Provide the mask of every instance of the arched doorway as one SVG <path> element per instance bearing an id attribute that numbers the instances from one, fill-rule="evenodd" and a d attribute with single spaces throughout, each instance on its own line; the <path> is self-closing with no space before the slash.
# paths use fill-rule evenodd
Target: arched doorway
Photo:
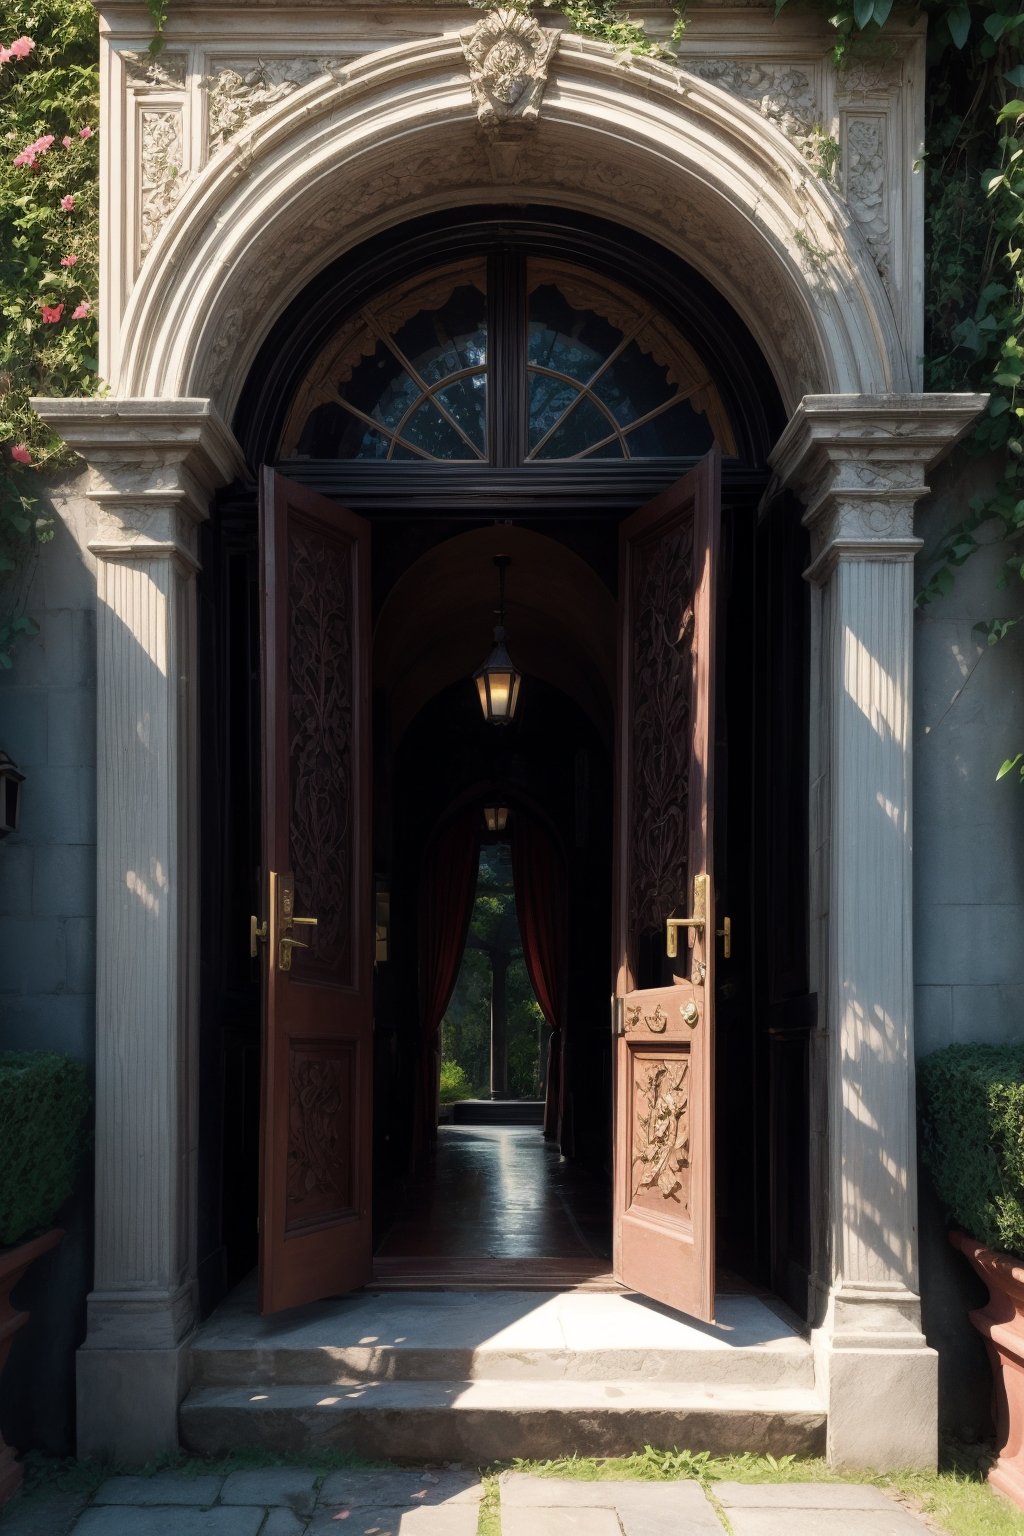
<path id="1" fill-rule="evenodd" d="M 767 480 L 763 460 L 781 410 L 763 363 L 736 317 L 697 276 L 651 244 L 575 214 L 501 210 L 460 212 L 403 229 L 324 275 L 284 318 L 242 396 L 236 428 L 251 452 L 275 463 L 278 474 L 358 510 L 371 527 L 374 752 L 373 878 L 389 905 L 388 960 L 377 967 L 375 1137 L 379 1189 L 409 1168 L 419 1036 L 415 904 L 424 844 L 430 829 L 473 782 L 531 795 L 551 822 L 572 826 L 572 1005 L 582 1018 L 566 1041 L 567 1147 L 599 1171 L 610 1167 L 609 935 L 616 629 L 622 519 L 687 470 L 716 439 L 727 451 L 722 474 L 726 564 L 718 605 L 729 681 L 721 702 L 722 799 L 732 798 L 716 879 L 736 910 L 752 907 L 750 820 L 742 768 L 752 751 L 754 506 Z M 730 1204 L 720 1223 L 723 1251 L 753 1279 L 769 1275 L 768 1111 L 751 1111 L 768 1044 L 755 1041 L 748 945 L 742 976 L 722 996 L 737 1050 L 724 1081 L 720 1119 L 731 1128 L 718 1158 Z M 523 725 L 505 733 L 483 725 L 469 678 L 487 646 L 494 605 L 492 558 L 502 552 L 512 559 L 508 621 L 531 715 L 543 719 L 540 697 L 561 698 L 532 740 Z M 798 1243 L 806 1239 L 806 1178 L 789 1205 L 805 1206 L 791 1224 Z M 235 1196 L 245 1177 L 234 1149 L 226 1159 Z M 298 890 L 296 910 L 313 912 L 322 903 Z M 238 905 L 260 905 L 251 875 Z M 236 501 L 224 506 L 229 520 L 247 521 Z M 252 1239 L 239 1248 L 239 1267 L 252 1260 Z M 788 1117 L 796 1138 L 806 1102 Z M 210 549 L 203 565 L 216 571 L 220 557 Z M 254 871 L 262 861 L 250 854 L 240 867 Z"/>
<path id="2" fill-rule="evenodd" d="M 82 1442 L 87 1449 L 149 1455 L 174 1445 L 197 1296 L 221 1288 L 223 1223 L 219 1125 L 196 1107 L 245 1079 L 196 1019 L 214 1014 L 240 1025 L 255 984 L 249 966 L 231 955 L 234 917 L 247 922 L 250 838 L 220 807 L 227 738 L 208 696 L 253 723 L 252 470 L 275 433 L 253 431 L 236 411 L 256 356 L 293 298 L 331 263 L 411 219 L 447 208 L 525 203 L 607 216 L 690 263 L 742 318 L 768 361 L 789 421 L 772 455 L 778 482 L 803 497 L 813 556 L 811 636 L 798 628 L 757 648 L 758 693 L 784 674 L 789 655 L 797 681 L 781 689 L 774 716 L 812 725 L 812 785 L 803 802 L 815 856 L 814 983 L 823 1007 L 816 1041 L 817 1246 L 810 1299 L 826 1359 L 836 1458 L 925 1463 L 934 1458 L 934 1361 L 917 1328 L 906 728 L 914 509 L 928 468 L 966 428 L 981 402 L 913 394 L 920 316 L 911 278 L 921 212 L 911 193 L 911 128 L 891 169 L 903 227 L 891 301 L 863 233 L 783 132 L 728 89 L 649 61 L 621 69 L 612 49 L 567 38 L 535 131 L 510 147 L 481 132 L 456 35 L 377 46 L 276 101 L 244 133 L 210 158 L 208 140 L 141 268 L 127 232 L 142 225 L 143 187 L 123 198 L 115 186 L 106 214 L 101 372 L 112 386 L 96 401 L 39 401 L 39 409 L 85 455 L 101 511 L 92 549 L 97 560 L 100 751 L 124 771 L 99 777 L 97 1246 L 89 1334 L 79 1380 L 101 1409 Z M 104 128 L 115 138 L 135 87 L 121 51 L 138 48 L 128 21 L 105 44 Z M 570 481 L 576 509 L 627 510 L 621 485 L 602 470 Z M 766 536 L 769 564 L 799 565 L 800 531 L 772 503 Z M 201 627 L 224 671 L 202 679 L 204 730 L 197 731 L 197 554 L 205 566 Z M 197 903 L 200 798 L 204 844 L 221 835 L 225 872 Z M 444 468 L 420 502 L 450 519 L 461 481 Z M 799 917 L 767 948 L 787 988 Z M 869 735 L 885 678 L 904 725 Z M 163 896 L 142 910 L 125 869 L 160 877 Z M 374 496 L 380 516 L 409 515 L 410 499 L 396 474 L 393 497 Z M 801 843 L 800 830 L 772 824 L 775 863 Z M 851 688 L 844 644 L 878 665 Z M 198 127 L 206 82 L 195 71 L 183 88 Z M 219 532 L 200 535 L 216 486 L 234 485 L 216 513 Z M 760 761 L 732 763 L 739 782 L 772 778 Z M 862 1383 L 891 1408 L 866 1425 Z M 758 896 L 782 908 L 792 893 L 783 877 Z M 217 599 L 236 605 L 229 642 L 216 615 Z M 918 1387 L 919 1412 L 903 1412 L 908 1372 Z M 484 511 L 516 505 L 514 481 Z M 729 50 L 731 21 L 706 46 Z M 354 468 L 350 503 L 366 506 Z"/>

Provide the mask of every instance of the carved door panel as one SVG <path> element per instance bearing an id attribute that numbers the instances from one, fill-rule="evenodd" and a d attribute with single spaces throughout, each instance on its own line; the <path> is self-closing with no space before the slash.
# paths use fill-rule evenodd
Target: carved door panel
<path id="1" fill-rule="evenodd" d="M 713 1070 L 714 896 L 711 872 L 713 701 L 713 611 L 720 512 L 720 460 L 717 447 L 695 470 L 629 519 L 621 528 L 619 685 L 616 772 L 616 908 L 614 1265 L 617 1279 L 639 1292 L 710 1322 L 714 1316 Z M 672 917 L 704 924 L 672 929 L 679 952 L 671 959 L 666 924 Z"/>
<path id="2" fill-rule="evenodd" d="M 261 488 L 263 719 L 263 835 L 267 929 L 262 1074 L 260 1233 L 260 1312 L 268 1313 L 366 1284 L 371 1270 L 372 950 L 370 901 L 369 526 L 364 520 L 266 469 Z"/>

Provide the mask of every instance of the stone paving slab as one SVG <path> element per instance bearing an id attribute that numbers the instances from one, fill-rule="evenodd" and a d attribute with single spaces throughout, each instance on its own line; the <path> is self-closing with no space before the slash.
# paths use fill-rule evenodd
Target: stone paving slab
<path id="1" fill-rule="evenodd" d="M 474 1473 L 466 1472 L 387 1469 L 379 1471 L 356 1470 L 331 1473 L 325 1479 L 318 1501 L 321 1506 L 345 1505 L 350 1508 L 397 1506 L 410 1509 L 459 1503 L 478 1505 L 483 1498 L 484 1488 Z"/>
<path id="2" fill-rule="evenodd" d="M 361 1507 L 344 1510 L 344 1524 L 338 1522 L 343 1513 L 341 1508 L 321 1508 L 305 1531 L 307 1536 L 477 1536 L 478 1506 L 467 1503 L 452 1503 L 431 1508 Z"/>
<path id="3" fill-rule="evenodd" d="M 721 1536 L 722 1525 L 698 1482 L 647 1483 L 636 1481 L 581 1481 L 543 1478 L 508 1472 L 500 1480 L 503 1536 L 521 1531 L 528 1536 L 531 1516 L 542 1516 L 554 1532 L 558 1521 L 585 1516 L 606 1522 L 605 1515 L 610 1514 L 615 1523 L 606 1527 L 617 1536 L 676 1536 Z M 548 1528 L 543 1524 L 536 1528 L 536 1536 Z M 585 1518 L 578 1528 L 587 1529 Z M 566 1532 L 577 1528 L 566 1524 Z"/>
<path id="4" fill-rule="evenodd" d="M 746 1484 L 731 1482 L 715 1482 L 714 1495 L 726 1509 L 759 1508 L 814 1509 L 827 1510 L 856 1509 L 892 1511 L 895 1503 L 882 1489 L 865 1485 L 816 1483 L 762 1484 Z"/>
<path id="5" fill-rule="evenodd" d="M 316 1502 L 317 1473 L 306 1469 L 284 1467 L 246 1470 L 232 1473 L 225 1479 L 220 1494 L 220 1501 L 225 1504 L 282 1506 L 295 1512 L 310 1515 Z"/>
<path id="6" fill-rule="evenodd" d="M 126 1505 L 92 1506 L 85 1511 L 74 1528 L 74 1536 L 258 1536 L 266 1517 L 265 1507 L 219 1506 L 208 1510 L 179 1505 L 134 1505 L 129 1514 Z"/>
<path id="7" fill-rule="evenodd" d="M 268 1513 L 266 1522 L 261 1529 L 260 1536 L 303 1536 L 307 1528 L 307 1521 L 305 1516 L 300 1517 L 291 1510 L 283 1507 L 272 1507 Z"/>
<path id="8" fill-rule="evenodd" d="M 119 1476 L 109 1479 L 101 1485 L 92 1502 L 99 1505 L 190 1505 L 201 1507 L 213 1505 L 217 1500 L 224 1480 L 222 1476 L 185 1477 L 174 1473 L 163 1473 L 148 1477 Z M 252 1502 L 271 1502 L 262 1500 Z"/>
<path id="9" fill-rule="evenodd" d="M 502 1512 L 501 1523 L 502 1536 L 621 1536 L 622 1528 L 615 1510 L 610 1508 L 557 1506 L 553 1507 L 513 1508 Z"/>
<path id="10" fill-rule="evenodd" d="M 919 1520 L 890 1500 L 889 1510 L 873 1509 L 796 1509 L 788 1507 L 729 1509 L 728 1516 L 734 1536 L 822 1536 L 823 1531 L 832 1536 L 921 1536 L 927 1527 Z"/>

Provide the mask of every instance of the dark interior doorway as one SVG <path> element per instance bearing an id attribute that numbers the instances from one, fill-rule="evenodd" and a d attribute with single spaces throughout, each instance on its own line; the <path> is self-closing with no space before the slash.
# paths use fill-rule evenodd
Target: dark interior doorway
<path id="1" fill-rule="evenodd" d="M 377 968 L 375 1166 L 383 1232 L 404 1195 L 416 1197 L 417 970 L 415 943 L 419 869 L 431 831 L 454 804 L 501 795 L 540 814 L 558 833 L 567 858 L 570 991 L 566 1032 L 566 1107 L 557 1155 L 599 1180 L 609 1169 L 610 1066 L 608 998 L 612 720 L 600 644 L 587 630 L 592 591 L 615 612 L 619 521 L 678 475 L 702 449 L 696 436 L 683 457 L 646 457 L 618 438 L 610 458 L 591 428 L 575 444 L 584 457 L 530 461 L 529 421 L 501 406 L 516 367 L 499 373 L 482 457 L 427 463 L 403 455 L 411 421 L 430 401 L 410 401 L 384 455 L 344 457 L 353 440 L 317 418 L 322 436 L 284 444 L 291 409 L 326 338 L 353 324 L 380 292 L 454 259 L 481 260 L 496 347 L 514 340 L 531 259 L 585 265 L 612 281 L 628 270 L 636 293 L 671 319 L 705 361 L 736 440 L 723 468 L 723 586 L 719 598 L 718 828 L 714 869 L 723 909 L 734 915 L 734 960 L 721 967 L 718 1003 L 718 1242 L 721 1262 L 803 1308 L 809 1238 L 807 1110 L 814 1011 L 806 970 L 806 595 L 800 579 L 805 541 L 796 510 L 782 504 L 758 520 L 768 450 L 781 421 L 777 394 L 751 338 L 706 282 L 650 242 L 605 223 L 553 210 L 466 210 L 394 231 L 325 271 L 278 324 L 255 365 L 234 425 L 251 463 L 276 462 L 281 471 L 364 513 L 373 523 L 373 606 L 376 628 L 374 866 L 389 958 Z M 203 928 L 201 961 L 200 1284 L 206 1310 L 254 1264 L 259 1127 L 259 973 L 243 945 L 259 882 L 259 628 L 255 485 L 225 490 L 201 536 Z M 579 592 L 537 561 L 509 630 L 528 681 L 519 725 L 506 735 L 483 726 L 469 676 L 488 646 L 491 607 L 489 554 L 530 533 L 588 573 Z M 434 579 L 464 535 L 473 534 L 456 590 Z M 432 457 L 444 434 L 412 443 Z"/>

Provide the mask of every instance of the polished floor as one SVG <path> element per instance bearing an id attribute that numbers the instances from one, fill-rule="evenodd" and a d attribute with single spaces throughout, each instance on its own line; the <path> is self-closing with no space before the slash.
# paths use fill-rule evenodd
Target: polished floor
<path id="1" fill-rule="evenodd" d="M 452 1275 L 478 1267 L 513 1265 L 520 1273 L 596 1275 L 606 1271 L 610 1257 L 610 1194 L 606 1183 L 582 1167 L 562 1160 L 537 1126 L 440 1126 L 435 1153 L 419 1174 L 395 1193 L 376 1248 L 375 1278 L 411 1277 L 421 1266 L 408 1261 L 432 1260 L 435 1270 Z"/>

